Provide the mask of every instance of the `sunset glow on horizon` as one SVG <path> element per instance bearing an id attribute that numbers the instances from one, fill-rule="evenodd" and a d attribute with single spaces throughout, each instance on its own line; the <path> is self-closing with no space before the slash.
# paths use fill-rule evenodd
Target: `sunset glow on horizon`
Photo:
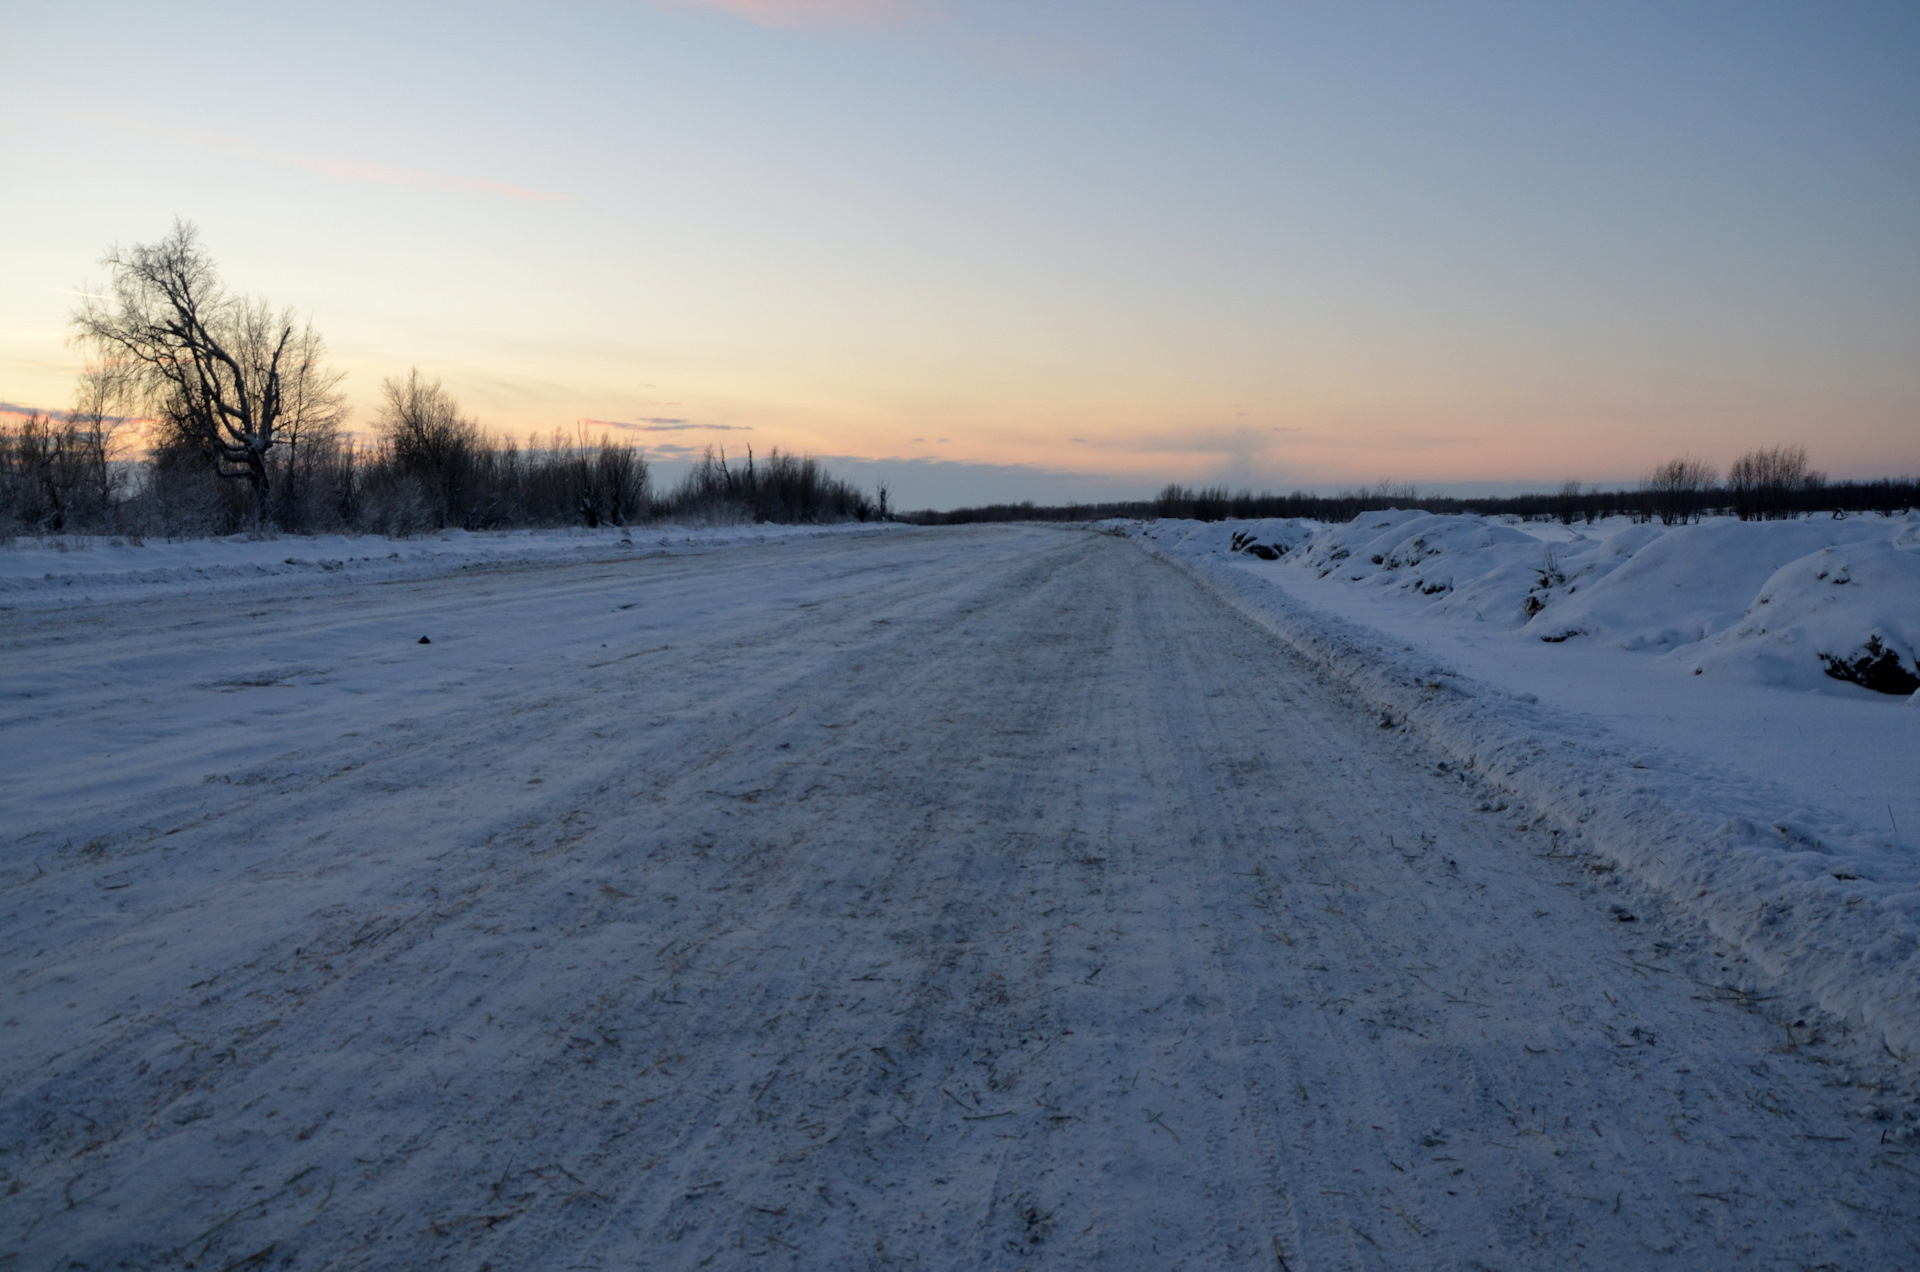
<path id="1" fill-rule="evenodd" d="M 553 5 L 256 7 L 193 4 L 156 29 L 133 6 L 81 2 L 7 17 L 16 82 L 0 137 L 14 196 L 0 214 L 0 403 L 65 407 L 80 355 L 64 342 L 67 318 L 109 244 L 159 239 L 178 217 L 194 222 L 230 285 L 311 315 L 347 378 L 355 429 L 369 429 L 381 379 L 419 366 L 495 434 L 621 429 L 666 461 L 705 447 L 804 450 L 892 483 L 903 506 L 1142 495 L 1169 481 L 1277 489 L 1377 482 L 1623 481 L 1682 451 L 1724 466 L 1749 446 L 1801 442 L 1836 477 L 1920 471 L 1920 10 L 1894 5 L 1497 6 L 1005 3 L 961 0 L 611 0 Z M 177 67 L 270 68 L 260 88 Z"/>

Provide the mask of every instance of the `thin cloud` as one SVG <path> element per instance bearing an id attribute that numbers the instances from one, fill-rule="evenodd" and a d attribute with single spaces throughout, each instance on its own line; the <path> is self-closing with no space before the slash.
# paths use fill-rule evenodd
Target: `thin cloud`
<path id="1" fill-rule="evenodd" d="M 712 10 L 757 25 L 795 29 L 891 27 L 912 21 L 924 15 L 924 6 L 911 0 L 653 0 L 658 7 Z"/>
<path id="2" fill-rule="evenodd" d="M 7 402 L 0 402 L 0 417 L 19 418 L 23 419 L 38 415 L 63 423 L 75 420 L 91 421 L 92 415 L 82 415 L 64 410 L 29 407 Z M 152 422 L 149 417 L 102 415 L 101 419 L 103 423 L 114 425 Z"/>
<path id="3" fill-rule="evenodd" d="M 1263 452 L 1270 447 L 1286 446 L 1307 438 L 1307 430 L 1299 426 L 1209 425 L 1198 424 L 1170 431 L 1160 430 L 1099 437 L 1075 436 L 1068 440 L 1110 452 L 1144 455 L 1172 454 L 1181 455 L 1207 454 L 1244 459 Z"/>
<path id="4" fill-rule="evenodd" d="M 617 421 L 594 419 L 583 419 L 577 422 L 586 426 L 612 428 L 640 432 L 724 431 L 753 431 L 751 426 L 743 426 L 695 423 L 682 418 L 645 417 L 636 421 Z"/>

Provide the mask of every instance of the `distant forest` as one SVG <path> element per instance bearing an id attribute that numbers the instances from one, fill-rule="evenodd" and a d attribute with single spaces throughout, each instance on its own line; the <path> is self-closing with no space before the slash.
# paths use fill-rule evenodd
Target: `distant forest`
<path id="1" fill-rule="evenodd" d="M 1181 518 L 1205 521 L 1268 518 L 1301 518 L 1337 524 L 1366 512 L 1394 508 L 1585 523 L 1618 516 L 1673 525 L 1710 515 L 1735 515 L 1744 520 L 1766 520 L 1818 514 L 1901 513 L 1920 505 L 1920 478 L 1908 477 L 1862 481 L 1832 481 L 1808 466 L 1805 448 L 1786 446 L 1751 451 L 1735 462 L 1724 481 L 1705 463 L 1685 456 L 1662 465 L 1631 489 L 1604 489 L 1569 480 L 1551 492 L 1480 498 L 1426 495 L 1413 486 L 1382 485 L 1332 495 L 1236 492 L 1222 486 L 1198 488 L 1170 483 L 1152 500 L 1042 506 L 1030 502 L 903 514 L 900 519 L 927 526 L 1010 521 L 1086 521 L 1113 518 Z"/>

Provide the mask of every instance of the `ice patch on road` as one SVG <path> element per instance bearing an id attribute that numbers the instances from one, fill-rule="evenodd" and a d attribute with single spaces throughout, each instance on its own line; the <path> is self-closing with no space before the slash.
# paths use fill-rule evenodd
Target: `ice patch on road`
<path id="1" fill-rule="evenodd" d="M 1893 809 L 1912 807 L 1915 784 L 1881 776 L 1835 801 L 1806 779 L 1792 743 L 1733 734 L 1712 738 L 1688 726 L 1675 679 L 1768 704 L 1778 733 L 1802 715 L 1825 745 L 1838 721 L 1863 717 L 1879 775 L 1912 769 L 1920 715 L 1898 708 L 1908 700 L 1833 677 L 1833 661 L 1866 657 L 1911 675 L 1920 635 L 1920 516 L 1758 524 L 1720 521 L 1688 527 L 1620 526 L 1592 535 L 1564 528 L 1394 510 L 1331 527 L 1298 521 L 1117 523 L 1113 525 L 1184 565 L 1300 653 L 1359 691 L 1371 707 L 1429 736 L 1445 753 L 1559 820 L 1577 846 L 1619 866 L 1693 914 L 1810 1002 L 1875 1032 L 1908 1057 L 1920 1056 L 1920 860 Z M 1526 687 L 1545 658 L 1579 687 L 1548 703 Z M 1618 717 L 1577 708 L 1612 695 L 1629 701 Z M 1271 562 L 1234 551 L 1234 536 L 1275 550 Z M 1761 762 L 1739 762 L 1746 747 L 1761 751 Z"/>

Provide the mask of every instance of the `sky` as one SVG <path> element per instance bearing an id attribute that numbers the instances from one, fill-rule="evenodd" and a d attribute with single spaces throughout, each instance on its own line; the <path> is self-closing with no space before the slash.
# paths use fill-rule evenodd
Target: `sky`
<path id="1" fill-rule="evenodd" d="M 419 365 L 493 433 L 618 432 L 666 464 L 706 446 L 808 451 L 863 481 L 887 480 L 900 507 L 1142 496 L 1171 481 L 1265 488 L 1627 481 L 1681 452 L 1724 466 L 1750 446 L 1800 442 L 1835 477 L 1920 472 L 1920 5 L 1905 3 L 1335 4 L 1245 0 L 552 0 L 548 3 L 143 5 L 25 0 L 0 13 L 9 88 L 0 109 L 0 404 L 64 406 L 80 363 L 67 322 L 110 245 L 158 240 L 178 217 L 195 223 L 230 286 L 310 315 L 346 379 L 356 429 L 373 429 L 381 380 Z"/>

